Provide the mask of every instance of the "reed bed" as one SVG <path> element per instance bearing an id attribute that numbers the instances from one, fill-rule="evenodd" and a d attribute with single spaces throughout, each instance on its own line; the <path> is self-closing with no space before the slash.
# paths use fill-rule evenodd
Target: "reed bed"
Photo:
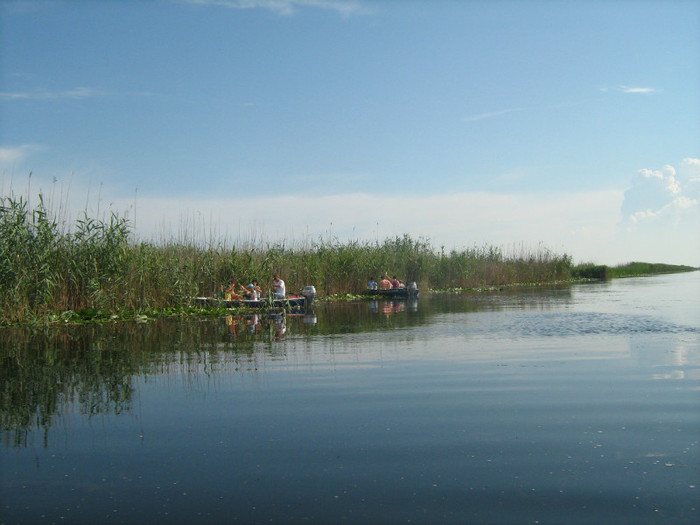
<path id="1" fill-rule="evenodd" d="M 264 288 L 269 285 L 273 272 L 282 275 L 290 292 L 299 291 L 306 285 L 315 285 L 320 296 L 357 293 L 364 289 L 369 277 L 379 278 L 383 274 L 395 275 L 406 282 L 416 281 L 421 289 L 471 288 L 519 283 L 543 283 L 571 278 L 571 257 L 553 253 L 542 247 L 533 250 L 523 247 L 507 254 L 500 248 L 484 245 L 449 251 L 434 248 L 429 241 L 404 235 L 373 242 L 350 241 L 344 243 L 331 239 L 307 240 L 302 244 L 282 243 L 230 246 L 210 241 L 202 245 L 187 234 L 184 240 L 169 239 L 156 242 L 135 240 L 128 220 L 113 213 L 104 218 L 90 218 L 87 213 L 69 225 L 57 218 L 45 205 L 42 197 L 32 209 L 23 198 L 0 197 L 0 325 L 37 321 L 60 321 L 78 313 L 82 318 L 177 308 L 187 305 L 192 297 L 215 294 L 232 277 L 245 284 L 256 277 Z"/>
<path id="2" fill-rule="evenodd" d="M 631 277 L 662 274 L 688 272 L 699 270 L 697 268 L 686 265 L 673 265 L 661 263 L 632 262 L 620 265 L 610 268 L 610 278 Z"/>

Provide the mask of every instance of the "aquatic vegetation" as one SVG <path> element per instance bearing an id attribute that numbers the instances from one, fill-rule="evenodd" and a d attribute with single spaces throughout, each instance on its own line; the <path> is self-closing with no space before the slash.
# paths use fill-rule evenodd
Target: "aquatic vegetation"
<path id="1" fill-rule="evenodd" d="M 696 271 L 697 268 L 685 265 L 674 265 L 659 263 L 632 262 L 611 267 L 606 265 L 597 265 L 592 263 L 580 264 L 571 268 L 571 277 L 577 279 L 605 279 L 627 277 L 673 273 Z"/>
<path id="2" fill-rule="evenodd" d="M 305 285 L 314 284 L 321 298 L 357 295 L 364 289 L 368 278 L 388 273 L 408 282 L 416 281 L 420 289 L 475 289 L 506 286 L 518 283 L 549 283 L 575 278 L 603 278 L 620 271 L 600 266 L 573 266 L 571 256 L 556 254 L 541 246 L 534 249 L 522 246 L 507 254 L 502 248 L 486 245 L 448 251 L 434 248 L 428 240 L 404 235 L 371 242 L 351 241 L 342 243 L 335 239 L 287 243 L 228 246 L 216 241 L 198 242 L 192 234 L 185 232 L 180 239 L 168 239 L 157 242 L 135 240 L 128 220 L 113 213 L 104 218 L 90 218 L 86 213 L 73 224 L 59 218 L 45 205 L 42 197 L 32 210 L 23 198 L 0 197 L 0 320 L 0 325 L 34 322 L 82 322 L 133 319 L 151 312 L 185 315 L 193 296 L 217 296 L 221 285 L 233 277 L 243 284 L 257 278 L 265 290 L 274 272 L 284 276 L 288 292 L 299 292 Z M 657 266 L 634 263 L 630 271 L 641 273 L 658 270 Z"/>
<path id="3" fill-rule="evenodd" d="M 591 263 L 587 263 L 585 264 L 581 264 L 576 266 L 571 269 L 571 274 L 573 278 L 580 279 L 609 279 L 611 276 L 611 268 L 605 265 L 598 265 Z"/>
<path id="4" fill-rule="evenodd" d="M 626 264 L 616 266 L 610 269 L 610 273 L 611 277 L 625 277 L 671 273 L 677 273 L 695 271 L 699 269 L 685 265 L 674 265 L 658 263 L 631 262 Z"/>

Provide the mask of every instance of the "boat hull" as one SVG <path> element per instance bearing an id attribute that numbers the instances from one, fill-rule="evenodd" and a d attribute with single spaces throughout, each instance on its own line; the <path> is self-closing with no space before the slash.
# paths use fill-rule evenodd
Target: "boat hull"
<path id="1" fill-rule="evenodd" d="M 258 300 L 240 299 L 229 300 L 207 297 L 198 297 L 194 298 L 195 303 L 202 306 L 225 308 L 240 308 L 263 309 L 284 309 L 303 308 L 307 306 L 307 298 L 303 296 L 291 296 L 284 299 L 271 299 L 265 298 Z"/>
<path id="2" fill-rule="evenodd" d="M 392 299 L 402 299 L 413 298 L 418 296 L 418 289 L 400 288 L 397 289 L 388 289 L 366 290 L 363 293 L 363 295 L 374 297 Z"/>

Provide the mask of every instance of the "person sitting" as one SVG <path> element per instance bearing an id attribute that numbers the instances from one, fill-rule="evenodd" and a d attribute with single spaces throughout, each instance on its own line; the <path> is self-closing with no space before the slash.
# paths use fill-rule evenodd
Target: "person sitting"
<path id="1" fill-rule="evenodd" d="M 253 280 L 251 283 L 246 286 L 243 290 L 246 299 L 253 300 L 259 300 L 261 295 L 261 290 L 259 286 L 257 286 L 257 280 Z"/>
<path id="2" fill-rule="evenodd" d="M 400 281 L 396 278 L 398 277 L 394 276 L 391 281 L 391 286 L 393 289 L 397 289 L 400 288 Z"/>
<path id="3" fill-rule="evenodd" d="M 253 279 L 252 282 L 254 293 L 255 291 L 256 299 L 258 300 L 260 299 L 262 294 L 262 290 L 259 285 L 257 279 Z"/>
<path id="4" fill-rule="evenodd" d="M 242 295 L 238 294 L 236 290 L 238 283 L 236 279 L 229 279 L 229 285 L 224 291 L 224 300 L 239 300 L 243 298 Z"/>
<path id="5" fill-rule="evenodd" d="M 392 284 L 387 275 L 385 274 L 382 278 L 379 283 L 379 289 L 386 290 L 386 289 L 390 289 L 392 288 Z"/>
<path id="6" fill-rule="evenodd" d="M 255 300 L 255 292 L 252 283 L 247 285 L 247 286 L 242 288 L 242 292 L 246 300 Z"/>
<path id="7" fill-rule="evenodd" d="M 373 277 L 370 277 L 368 283 L 368 289 L 371 290 L 376 290 L 378 286 L 376 281 L 375 281 Z"/>
<path id="8" fill-rule="evenodd" d="M 286 290 L 284 282 L 279 275 L 278 273 L 273 276 L 272 294 L 273 298 L 280 299 L 284 299 L 286 295 Z"/>

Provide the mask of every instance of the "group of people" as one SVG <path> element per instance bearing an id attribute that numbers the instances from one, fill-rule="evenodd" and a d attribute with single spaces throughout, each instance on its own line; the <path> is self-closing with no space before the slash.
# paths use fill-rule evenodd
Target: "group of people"
<path id="1" fill-rule="evenodd" d="M 226 300 L 240 300 L 244 299 L 251 300 L 260 300 L 262 296 L 262 290 L 258 283 L 258 279 L 254 279 L 247 286 L 239 285 L 237 279 L 230 279 L 227 288 L 221 287 L 222 296 Z M 286 295 L 286 290 L 285 283 L 278 274 L 274 274 L 271 287 L 272 291 L 272 297 L 276 299 L 284 299 Z"/>
<path id="2" fill-rule="evenodd" d="M 399 280 L 395 275 L 393 278 L 389 278 L 388 274 L 385 273 L 379 282 L 375 281 L 374 277 L 370 277 L 368 284 L 368 288 L 371 290 L 375 290 L 379 289 L 382 290 L 404 288 L 406 287 L 404 283 Z"/>

